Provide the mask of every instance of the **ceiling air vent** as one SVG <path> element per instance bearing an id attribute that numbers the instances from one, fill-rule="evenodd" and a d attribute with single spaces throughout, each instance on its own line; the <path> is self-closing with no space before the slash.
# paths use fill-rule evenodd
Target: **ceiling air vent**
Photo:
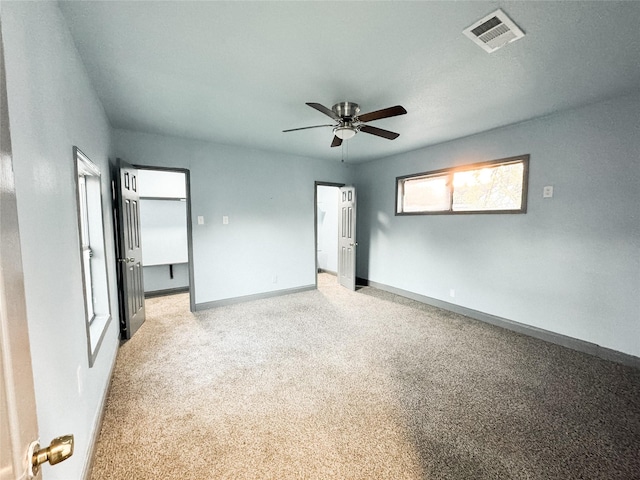
<path id="1" fill-rule="evenodd" d="M 491 53 L 511 42 L 523 37 L 524 33 L 500 8 L 494 12 L 486 16 L 463 31 L 464 34 L 486 51 Z"/>

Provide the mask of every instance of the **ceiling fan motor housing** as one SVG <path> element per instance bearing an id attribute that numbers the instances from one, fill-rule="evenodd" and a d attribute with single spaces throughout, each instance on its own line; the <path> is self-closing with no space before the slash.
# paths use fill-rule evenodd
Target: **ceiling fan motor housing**
<path id="1" fill-rule="evenodd" d="M 358 104 L 350 102 L 341 102 L 334 105 L 331 110 L 344 120 L 348 122 L 352 121 L 360 112 L 360 108 Z"/>
<path id="2" fill-rule="evenodd" d="M 336 115 L 340 117 L 339 124 L 338 126 L 334 127 L 333 131 L 334 135 L 342 140 L 347 140 L 353 137 L 359 131 L 357 127 L 353 125 L 353 123 L 360 111 L 359 105 L 351 102 L 341 102 L 333 105 L 332 110 Z"/>

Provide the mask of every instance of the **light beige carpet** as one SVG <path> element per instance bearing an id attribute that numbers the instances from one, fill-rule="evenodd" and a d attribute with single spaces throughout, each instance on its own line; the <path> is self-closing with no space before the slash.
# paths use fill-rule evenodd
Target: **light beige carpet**
<path id="1" fill-rule="evenodd" d="M 334 276 L 321 275 L 319 290 L 190 313 L 186 294 L 147 300 L 147 322 L 119 351 L 91 479 L 626 479 L 640 479 L 640 371 L 536 340 L 367 287 L 353 293 L 336 285 Z"/>

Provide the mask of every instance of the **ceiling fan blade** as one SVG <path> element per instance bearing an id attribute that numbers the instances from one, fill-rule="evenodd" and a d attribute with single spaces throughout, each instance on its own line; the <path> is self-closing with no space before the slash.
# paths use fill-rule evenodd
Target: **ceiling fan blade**
<path id="1" fill-rule="evenodd" d="M 296 128 L 291 129 L 283 130 L 283 132 L 288 132 L 302 130 L 315 128 L 326 127 L 332 127 L 336 125 L 330 124 L 326 124 L 324 125 L 319 125 L 306 127 Z"/>
<path id="2" fill-rule="evenodd" d="M 387 108 L 376 111 L 363 114 L 358 116 L 358 120 L 362 122 L 367 122 L 380 119 L 406 114 L 408 112 L 402 106 L 398 105 L 396 106 Z"/>
<path id="3" fill-rule="evenodd" d="M 375 127 L 368 125 L 362 125 L 359 129 L 360 131 L 392 140 L 396 139 L 400 134 L 393 132 Z"/>
<path id="4" fill-rule="evenodd" d="M 341 145 L 343 140 L 336 136 L 335 135 L 331 144 L 331 147 L 337 147 Z"/>
<path id="5" fill-rule="evenodd" d="M 308 102 L 305 104 L 321 112 L 335 120 L 340 120 L 340 117 L 334 112 L 330 109 L 318 103 Z"/>

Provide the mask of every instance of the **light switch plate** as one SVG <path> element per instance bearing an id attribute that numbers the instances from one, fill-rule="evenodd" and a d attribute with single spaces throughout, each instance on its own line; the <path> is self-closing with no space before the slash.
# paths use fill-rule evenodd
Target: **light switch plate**
<path id="1" fill-rule="evenodd" d="M 197 221 L 199 225 L 203 225 L 204 223 L 204 217 L 202 216 L 198 216 L 197 219 Z"/>

